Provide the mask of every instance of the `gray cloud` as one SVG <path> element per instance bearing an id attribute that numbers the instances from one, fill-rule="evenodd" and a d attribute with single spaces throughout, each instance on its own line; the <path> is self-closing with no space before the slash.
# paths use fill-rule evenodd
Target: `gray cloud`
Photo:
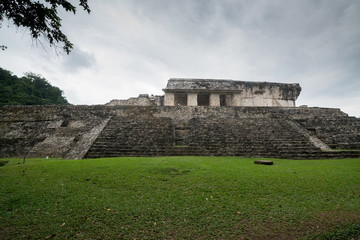
<path id="1" fill-rule="evenodd" d="M 79 71 L 81 69 L 91 68 L 95 68 L 96 66 L 96 60 L 94 54 L 82 50 L 77 47 L 75 47 L 69 56 L 63 57 L 63 67 L 64 67 L 66 71 L 75 72 Z"/>
<path id="2" fill-rule="evenodd" d="M 1 65 L 16 73 L 30 71 L 39 73 L 65 90 L 70 102 L 91 104 L 108 102 L 110 99 L 136 96 L 140 93 L 151 93 L 160 94 L 168 78 L 173 77 L 225 78 L 258 81 L 299 82 L 303 89 L 298 103 L 328 107 L 340 107 L 353 115 L 360 116 L 360 109 L 355 103 L 359 102 L 360 84 L 358 77 L 360 73 L 360 1 L 354 0 L 271 0 L 258 0 L 254 1 L 242 0 L 163 0 L 90 1 L 92 11 L 91 16 L 79 11 L 76 16 L 62 13 L 64 31 L 77 48 L 69 56 L 55 57 L 49 52 L 44 53 L 41 49 L 29 48 L 24 38 L 10 34 L 4 36 L 0 29 L 1 38 L 10 38 L 12 50 L 18 46 L 16 51 L 6 51 L 0 59 Z"/>

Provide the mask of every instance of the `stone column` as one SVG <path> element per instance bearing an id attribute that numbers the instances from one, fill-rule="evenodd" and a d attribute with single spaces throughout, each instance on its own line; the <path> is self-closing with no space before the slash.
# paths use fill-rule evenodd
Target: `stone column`
<path id="1" fill-rule="evenodd" d="M 187 98 L 187 105 L 190 106 L 197 106 L 197 94 L 195 93 L 188 93 Z"/>
<path id="2" fill-rule="evenodd" d="M 264 98 L 262 94 L 256 94 L 254 98 L 254 106 L 265 106 Z"/>
<path id="3" fill-rule="evenodd" d="M 213 106 L 220 106 L 220 94 L 210 94 L 210 104 L 208 105 Z"/>
<path id="4" fill-rule="evenodd" d="M 174 106 L 174 93 L 165 93 L 164 100 L 164 106 Z"/>
<path id="5" fill-rule="evenodd" d="M 233 95 L 232 106 L 241 106 L 241 94 L 239 93 L 234 93 Z"/>

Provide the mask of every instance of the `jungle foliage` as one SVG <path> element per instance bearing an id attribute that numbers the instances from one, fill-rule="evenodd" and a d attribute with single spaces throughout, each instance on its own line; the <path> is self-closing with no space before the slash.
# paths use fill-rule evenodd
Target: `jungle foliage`
<path id="1" fill-rule="evenodd" d="M 63 92 L 57 87 L 53 86 L 45 79 L 39 75 L 32 73 L 26 73 L 25 76 L 20 78 L 15 75 L 13 75 L 10 71 L 0 68 L 0 105 L 38 105 L 59 104 L 64 105 L 69 104 L 65 97 L 63 96 Z"/>

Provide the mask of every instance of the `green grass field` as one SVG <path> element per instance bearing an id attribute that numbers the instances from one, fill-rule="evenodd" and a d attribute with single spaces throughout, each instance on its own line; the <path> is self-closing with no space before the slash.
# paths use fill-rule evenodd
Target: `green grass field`
<path id="1" fill-rule="evenodd" d="M 275 165 L 269 166 L 253 164 L 254 159 L 231 157 L 173 157 L 133 158 L 126 157 L 121 158 L 82 160 L 36 159 L 27 159 L 24 165 L 21 159 L 1 159 L 9 162 L 0 168 L 0 239 L 348 239 L 360 237 L 360 159 L 328 160 L 274 160 Z"/>

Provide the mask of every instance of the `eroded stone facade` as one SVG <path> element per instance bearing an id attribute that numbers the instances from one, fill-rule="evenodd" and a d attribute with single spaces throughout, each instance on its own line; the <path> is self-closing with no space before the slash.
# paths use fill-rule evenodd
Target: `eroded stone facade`
<path id="1" fill-rule="evenodd" d="M 169 79 L 167 87 L 162 90 L 165 92 L 164 101 L 164 106 L 173 106 L 177 105 L 184 106 L 266 106 L 289 107 L 295 107 L 295 102 L 301 91 L 301 87 L 297 84 L 272 83 L 266 82 L 252 82 L 228 80 L 208 79 L 186 79 L 178 78 L 176 79 Z"/>
<path id="2" fill-rule="evenodd" d="M 157 96 L 146 94 L 141 94 L 137 97 L 135 97 L 124 100 L 119 100 L 115 99 L 104 105 L 111 106 L 162 106 L 164 97 L 162 96 Z"/>
<path id="3" fill-rule="evenodd" d="M 47 156 L 68 158 L 72 159 L 106 157 L 127 156 L 211 155 L 232 156 L 269 157 L 300 159 L 319 158 L 360 158 L 360 152 L 351 150 L 360 148 L 360 119 L 349 116 L 339 109 L 296 107 L 205 107 L 200 106 L 188 107 L 166 106 L 99 106 L 8 106 L 0 107 L 0 157 L 43 157 Z M 321 151 L 331 149 L 348 149 L 348 151 Z"/>
<path id="4" fill-rule="evenodd" d="M 0 106 L 0 157 L 60 157 L 73 159 L 124 156 L 147 156 L 192 155 L 269 157 L 299 159 L 338 158 L 360 158 L 360 151 L 351 151 L 360 149 L 360 119 L 349 116 L 339 109 L 321 108 L 295 107 L 295 102 L 301 90 L 299 84 L 288 84 L 223 80 L 185 79 L 169 79 L 164 96 L 157 96 L 142 94 L 138 97 L 125 100 L 113 100 L 108 105 L 86 106 Z M 333 149 L 347 149 L 347 151 L 330 151 Z"/>
<path id="5" fill-rule="evenodd" d="M 167 86 L 163 89 L 165 96 L 150 96 L 146 94 L 141 94 L 136 98 L 132 98 L 125 100 L 113 100 L 105 105 L 114 106 L 118 105 L 137 106 L 224 106 L 249 106 L 294 107 L 301 90 L 299 84 L 270 83 L 268 82 L 253 82 L 229 80 L 209 79 L 196 79 L 174 78 L 168 81 Z"/>

